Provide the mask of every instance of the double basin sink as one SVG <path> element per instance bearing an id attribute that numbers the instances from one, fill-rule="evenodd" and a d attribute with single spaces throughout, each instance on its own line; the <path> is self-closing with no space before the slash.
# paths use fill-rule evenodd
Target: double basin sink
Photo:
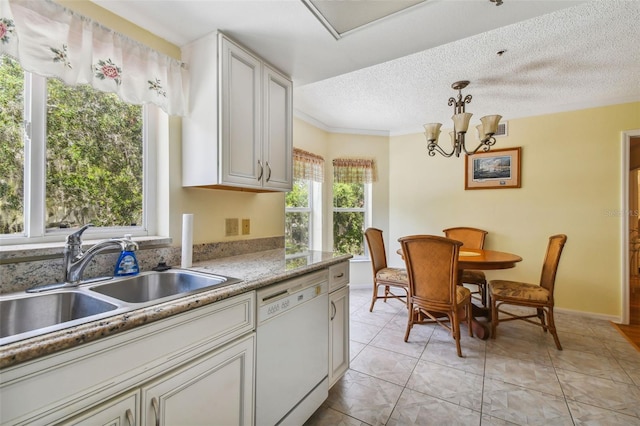
<path id="1" fill-rule="evenodd" d="M 151 271 L 128 277 L 109 278 L 103 281 L 83 284 L 78 286 L 38 293 L 24 293 L 0 296 L 0 346 L 13 342 L 126 312 L 204 291 L 218 286 L 236 283 L 241 281 L 234 278 L 179 269 L 170 269 L 162 272 Z"/>

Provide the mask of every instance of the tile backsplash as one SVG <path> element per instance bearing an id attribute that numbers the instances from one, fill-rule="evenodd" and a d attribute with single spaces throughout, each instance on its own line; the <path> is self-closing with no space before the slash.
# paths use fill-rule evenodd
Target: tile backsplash
<path id="1" fill-rule="evenodd" d="M 61 282 L 64 278 L 62 248 L 58 253 L 37 257 L 21 254 L 25 257 L 5 256 L 0 266 L 0 294 L 22 291 L 36 285 Z M 199 244 L 193 245 L 193 263 L 208 260 L 280 248 L 284 248 L 284 237 L 273 237 L 268 238 Z M 181 247 L 160 246 L 153 244 L 146 247 L 143 240 L 136 254 L 141 271 L 149 271 L 160 262 L 164 262 L 171 266 L 180 267 L 181 259 Z M 112 276 L 119 253 L 118 251 L 97 254 L 84 271 L 83 278 L 88 279 L 104 276 Z"/>

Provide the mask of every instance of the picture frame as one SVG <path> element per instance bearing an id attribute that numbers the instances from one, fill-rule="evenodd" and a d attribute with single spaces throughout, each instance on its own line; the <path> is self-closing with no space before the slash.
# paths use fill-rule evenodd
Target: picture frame
<path id="1" fill-rule="evenodd" d="M 488 152 L 481 152 L 471 155 L 465 156 L 465 190 L 484 189 L 521 188 L 521 147 L 509 148 L 492 150 Z"/>

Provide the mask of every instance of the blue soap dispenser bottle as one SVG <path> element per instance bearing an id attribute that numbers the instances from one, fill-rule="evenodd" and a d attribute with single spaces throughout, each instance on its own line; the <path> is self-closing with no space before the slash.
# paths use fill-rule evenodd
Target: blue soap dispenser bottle
<path id="1" fill-rule="evenodd" d="M 126 234 L 124 238 L 123 250 L 121 252 L 115 267 L 114 276 L 127 276 L 139 274 L 139 267 L 135 252 L 137 245 L 131 238 L 131 234 Z"/>

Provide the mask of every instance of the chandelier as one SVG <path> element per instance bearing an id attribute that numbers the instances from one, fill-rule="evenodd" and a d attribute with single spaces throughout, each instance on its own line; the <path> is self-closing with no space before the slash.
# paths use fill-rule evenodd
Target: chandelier
<path id="1" fill-rule="evenodd" d="M 449 106 L 454 106 L 454 114 L 452 117 L 454 124 L 454 131 L 449 133 L 453 150 L 447 153 L 438 143 L 440 132 L 441 123 L 430 123 L 424 125 L 426 138 L 428 142 L 428 152 L 429 156 L 435 156 L 436 151 L 446 157 L 450 157 L 454 155 L 458 158 L 462 152 L 468 155 L 472 155 L 482 148 L 483 151 L 488 151 L 496 142 L 493 136 L 497 131 L 499 122 L 502 116 L 498 115 L 491 115 L 480 118 L 481 124 L 476 127 L 480 141 L 479 145 L 472 150 L 468 150 L 465 144 L 465 135 L 468 129 L 470 120 L 472 113 L 465 113 L 465 103 L 471 103 L 472 95 L 467 95 L 463 98 L 461 91 L 469 84 L 469 81 L 459 81 L 452 84 L 452 88 L 458 91 L 457 99 L 453 97 L 449 98 L 448 103 Z"/>

